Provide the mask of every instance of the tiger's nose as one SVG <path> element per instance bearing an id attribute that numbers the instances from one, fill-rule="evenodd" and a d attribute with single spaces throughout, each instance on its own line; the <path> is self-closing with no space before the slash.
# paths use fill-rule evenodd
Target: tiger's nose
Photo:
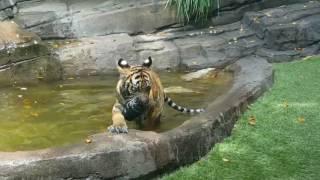
<path id="1" fill-rule="evenodd" d="M 149 83 L 145 82 L 140 82 L 139 86 L 140 84 L 140 89 L 143 90 L 149 91 L 151 89 L 151 85 L 150 87 Z"/>

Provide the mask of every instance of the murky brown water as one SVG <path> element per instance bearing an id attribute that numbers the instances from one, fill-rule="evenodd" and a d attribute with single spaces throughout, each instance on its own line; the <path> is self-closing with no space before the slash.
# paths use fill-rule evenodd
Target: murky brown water
<path id="1" fill-rule="evenodd" d="M 103 76 L 102 77 L 76 78 L 51 84 L 40 84 L 36 86 L 19 86 L 0 89 L 0 151 L 30 150 L 65 145 L 73 143 L 82 142 L 89 136 L 96 133 L 104 132 L 111 123 L 111 111 L 115 98 L 114 93 L 116 83 L 119 77 Z M 231 87 L 232 81 L 232 73 L 220 72 L 216 78 L 196 80 L 192 82 L 183 81 L 180 77 L 182 73 L 171 73 L 167 72 L 160 75 L 165 88 L 166 87 L 179 86 L 196 92 L 174 93 L 169 93 L 169 96 L 179 104 L 188 107 L 203 107 L 218 96 L 224 93 Z M 191 116 L 180 113 L 166 106 L 161 121 L 160 126 L 154 131 L 162 132 L 178 126 Z M 135 124 L 131 122 L 128 124 L 130 128 L 135 128 Z"/>

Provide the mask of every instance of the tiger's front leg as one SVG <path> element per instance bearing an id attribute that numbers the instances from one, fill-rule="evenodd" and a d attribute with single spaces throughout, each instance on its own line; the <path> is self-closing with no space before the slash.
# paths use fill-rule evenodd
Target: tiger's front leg
<path id="1" fill-rule="evenodd" d="M 118 133 L 116 134 L 123 133 L 128 133 L 128 127 L 127 127 L 125 119 L 121 111 L 121 105 L 117 102 L 116 102 L 113 107 L 112 112 L 112 119 L 113 123 L 112 125 L 108 127 L 108 131 L 112 133 Z"/>

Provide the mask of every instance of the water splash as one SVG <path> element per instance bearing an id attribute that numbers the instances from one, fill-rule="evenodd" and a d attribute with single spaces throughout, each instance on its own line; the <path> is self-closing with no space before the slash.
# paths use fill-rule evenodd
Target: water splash
<path id="1" fill-rule="evenodd" d="M 4 41 L 4 48 L 6 51 L 8 55 L 9 55 L 14 52 L 17 47 L 17 44 L 15 42 L 9 41 Z"/>

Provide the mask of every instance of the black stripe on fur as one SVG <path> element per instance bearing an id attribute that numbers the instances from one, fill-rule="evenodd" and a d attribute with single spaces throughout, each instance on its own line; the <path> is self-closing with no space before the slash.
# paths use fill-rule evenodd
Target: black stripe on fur
<path id="1" fill-rule="evenodd" d="M 201 113 L 205 111 L 204 109 L 191 109 L 183 107 L 182 107 L 178 105 L 174 102 L 171 100 L 172 99 L 166 96 L 165 99 L 165 103 L 166 101 L 168 105 L 174 109 L 181 112 L 190 114 L 197 113 Z"/>

